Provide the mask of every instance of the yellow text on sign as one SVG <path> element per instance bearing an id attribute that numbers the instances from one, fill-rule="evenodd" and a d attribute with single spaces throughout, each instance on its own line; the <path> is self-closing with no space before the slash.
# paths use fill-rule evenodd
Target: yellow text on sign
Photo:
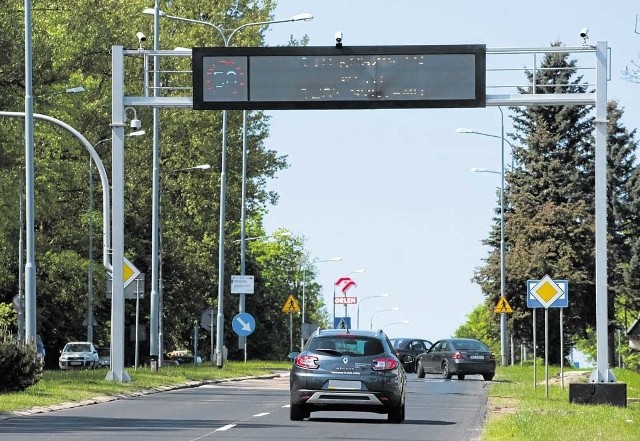
<path id="1" fill-rule="evenodd" d="M 289 295 L 282 309 L 283 312 L 288 313 L 300 312 L 300 307 L 297 301 L 293 296 L 294 295 Z"/>
<path id="2" fill-rule="evenodd" d="M 498 302 L 494 310 L 495 313 L 512 313 L 513 311 L 512 307 L 510 305 L 507 300 L 503 295 Z"/>

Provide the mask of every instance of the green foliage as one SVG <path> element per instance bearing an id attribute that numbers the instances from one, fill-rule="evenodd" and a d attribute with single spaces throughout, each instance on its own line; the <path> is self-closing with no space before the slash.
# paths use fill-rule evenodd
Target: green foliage
<path id="1" fill-rule="evenodd" d="M 21 391 L 37 383 L 41 379 L 43 366 L 37 357 L 35 345 L 26 345 L 9 342 L 0 342 L 0 371 L 2 374 L 0 377 L 0 393 Z"/>
<path id="2" fill-rule="evenodd" d="M 13 328 L 17 321 L 17 312 L 14 308 L 12 304 L 6 303 L 0 303 L 0 336 L 6 335 L 8 333 L 8 329 Z"/>
<path id="3" fill-rule="evenodd" d="M 52 354 L 68 340 L 86 339 L 89 256 L 91 252 L 93 279 L 94 342 L 100 346 L 109 346 L 110 302 L 105 293 L 105 270 L 101 267 L 102 189 L 94 168 L 94 185 L 89 185 L 89 156 L 74 136 L 49 123 L 35 121 L 35 169 L 36 317 L 37 329 Z M 163 327 L 165 349 L 192 347 L 192 329 L 206 307 L 217 308 L 220 171 L 222 131 L 222 112 L 194 112 L 181 109 L 162 109 L 159 157 L 161 184 L 161 212 Z M 33 6 L 33 91 L 35 112 L 53 116 L 72 126 L 92 143 L 111 137 L 111 46 L 115 44 L 137 48 L 136 29 L 153 36 L 153 19 L 140 12 L 150 4 L 141 0 L 124 3 L 114 0 L 52 0 L 43 7 Z M 21 120 L 0 120 L 0 283 L 0 302 L 9 302 L 18 290 L 18 256 L 20 228 L 20 176 L 24 176 L 24 131 Z M 152 136 L 127 138 L 125 145 L 125 209 L 126 255 L 146 276 L 146 300 L 151 287 L 151 232 L 153 157 Z M 279 196 L 268 188 L 268 182 L 287 166 L 287 158 L 264 144 L 269 134 L 268 117 L 261 111 L 248 112 L 247 135 L 248 164 L 246 186 L 247 222 L 262 234 L 262 216 Z M 227 325 L 238 310 L 238 296 L 229 294 L 229 274 L 238 274 L 240 255 L 239 244 L 242 177 L 242 111 L 229 111 L 227 133 L 227 173 L 224 311 Z M 300 287 L 300 275 L 294 275 L 294 266 L 287 268 L 289 279 L 270 282 L 269 277 L 280 277 L 270 268 L 262 269 L 267 260 L 256 243 L 257 254 L 247 253 L 247 274 L 253 274 L 266 285 L 273 286 L 248 299 L 247 309 L 257 316 L 266 311 L 260 328 L 277 334 L 259 333 L 248 340 L 252 353 L 267 353 L 271 341 L 287 342 L 289 327 L 282 325 L 284 314 L 276 313 L 283 293 Z M 0 10 L 0 86 L 0 109 L 21 110 L 24 104 L 23 8 L 7 8 Z M 178 0 L 162 6 L 171 15 L 207 21 L 229 31 L 244 24 L 271 20 L 275 1 L 233 0 L 203 3 L 199 0 Z M 160 30 L 161 48 L 221 45 L 220 36 L 210 26 L 162 19 Z M 128 57 L 125 61 L 126 94 L 142 94 L 142 57 Z M 263 46 L 266 26 L 248 26 L 236 33 L 230 43 L 237 46 Z M 313 292 L 319 288 L 308 273 L 309 317 L 321 318 L 321 304 L 314 300 Z M 296 250 L 290 247 L 274 251 L 277 258 L 291 262 L 303 251 L 298 241 Z M 138 106 L 137 115 L 147 133 L 151 133 L 152 109 Z M 109 142 L 101 142 L 96 148 L 108 172 L 111 165 Z M 163 70 L 190 70 L 189 60 L 163 61 Z M 149 323 L 149 301 L 140 302 L 140 324 Z M 125 302 L 125 323 L 134 322 L 135 308 L 133 302 Z M 238 337 L 225 325 L 225 346 L 234 348 Z M 200 164 L 211 164 L 211 169 L 186 172 L 177 171 Z M 81 85 L 86 92 L 69 94 L 64 89 Z M 280 358 L 286 351 L 283 343 L 271 356 Z M 89 224 L 93 224 L 93 246 L 89 251 Z M 89 187 L 93 187 L 93 211 L 89 209 Z M 208 348 L 204 332 L 200 348 Z M 309 40 L 305 37 L 294 42 L 304 45 Z M 139 353 L 149 353 L 143 343 Z"/>
<path id="4" fill-rule="evenodd" d="M 470 314 L 467 315 L 467 321 L 458 327 L 454 333 L 454 337 L 459 338 L 471 338 L 481 340 L 490 347 L 494 352 L 499 353 L 500 342 L 499 339 L 499 327 L 493 319 L 492 307 L 482 304 L 475 307 Z"/>
<path id="5" fill-rule="evenodd" d="M 518 341 L 532 342 L 532 311 L 526 307 L 526 296 L 521 295 L 526 279 L 541 279 L 545 274 L 557 279 L 568 279 L 570 284 L 570 307 L 564 311 L 565 344 L 568 349 L 575 340 L 586 337 L 588 328 L 595 326 L 595 311 L 594 184 L 594 158 L 593 119 L 588 106 L 535 106 L 510 108 L 515 130 L 510 136 L 515 142 L 513 148 L 515 169 L 506 171 L 505 211 L 506 295 L 514 311 L 509 317 L 509 327 Z M 629 309 L 638 304 L 638 262 L 639 210 L 638 171 L 635 165 L 635 131 L 628 132 L 620 123 L 623 111 L 616 102 L 609 102 L 608 109 L 607 165 L 608 169 L 608 254 L 609 314 L 614 317 L 616 308 L 623 304 Z M 576 61 L 569 59 L 568 53 L 545 54 L 536 76 L 536 94 L 555 93 L 585 93 L 587 89 L 577 71 Z M 484 265 L 476 269 L 474 279 L 481 287 L 487 298 L 487 303 L 495 305 L 500 296 L 500 221 L 497 217 L 495 225 L 484 243 L 492 248 Z M 563 355 L 559 353 L 558 311 L 550 311 L 550 361 L 557 364 Z M 542 335 L 543 324 L 540 318 L 536 324 L 538 335 Z M 532 93 L 533 85 L 519 92 Z M 527 72 L 528 78 L 532 83 L 533 73 Z"/>

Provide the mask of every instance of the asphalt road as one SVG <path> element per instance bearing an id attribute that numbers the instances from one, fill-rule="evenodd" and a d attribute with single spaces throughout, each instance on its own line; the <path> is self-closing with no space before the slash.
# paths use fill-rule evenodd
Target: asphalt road
<path id="1" fill-rule="evenodd" d="M 115 401 L 31 415 L 10 417 L 0 421 L 0 439 L 9 441 L 72 440 L 110 441 L 119 440 L 163 440 L 192 441 L 217 439 L 248 440 L 436 440 L 474 440 L 479 437 L 486 411 L 485 383 L 480 376 L 470 376 L 464 381 L 439 379 L 436 375 L 419 380 L 415 374 L 409 374 L 406 419 L 401 425 L 386 423 L 386 415 L 343 412 L 319 412 L 311 414 L 311 419 L 300 422 L 289 421 L 288 376 L 271 379 L 258 379 L 226 382 L 122 399 Z"/>

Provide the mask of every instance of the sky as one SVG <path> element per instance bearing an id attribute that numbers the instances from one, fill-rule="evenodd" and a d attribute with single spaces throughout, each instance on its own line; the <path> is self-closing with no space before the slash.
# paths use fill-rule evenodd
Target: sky
<path id="1" fill-rule="evenodd" d="M 467 109 L 287 110 L 269 111 L 271 133 L 265 144 L 288 158 L 290 166 L 267 184 L 281 196 L 278 204 L 270 208 L 264 222 L 267 233 L 283 228 L 306 238 L 311 257 L 319 261 L 339 256 L 342 261 L 317 263 L 317 277 L 331 316 L 333 308 L 333 284 L 339 277 L 350 276 L 358 285 L 347 294 L 359 298 L 360 328 L 382 328 L 391 337 L 410 337 L 434 340 L 451 336 L 475 307 L 484 301 L 480 287 L 471 281 L 475 268 L 482 265 L 490 250 L 481 243 L 491 229 L 500 181 L 499 174 L 470 172 L 473 167 L 500 170 L 500 139 L 456 132 L 460 126 L 500 137 L 501 119 L 498 107 Z M 479 1 L 434 2 L 422 0 L 279 0 L 273 18 L 286 18 L 305 11 L 315 15 L 312 21 L 272 25 L 267 32 L 267 46 L 285 45 L 292 34 L 296 39 L 308 34 L 311 46 L 334 46 L 336 31 L 342 31 L 344 46 L 484 44 L 489 48 L 543 48 L 558 40 L 571 47 L 582 46 L 581 29 L 589 28 L 589 45 L 605 40 L 612 51 L 608 99 L 616 99 L 625 110 L 622 122 L 630 131 L 640 125 L 640 85 L 622 79 L 621 72 L 640 54 L 640 34 L 633 32 L 640 6 L 632 0 L 565 2 L 542 0 L 534 2 Z M 505 134 L 511 132 L 510 112 L 504 107 Z M 355 328 L 357 305 L 347 309 Z M 505 293 L 507 297 L 525 294 L 525 280 L 521 292 Z M 522 68 L 520 61 L 509 61 L 511 68 Z M 338 305 L 336 315 L 344 316 L 344 307 Z M 389 292 L 389 297 L 371 297 Z"/>

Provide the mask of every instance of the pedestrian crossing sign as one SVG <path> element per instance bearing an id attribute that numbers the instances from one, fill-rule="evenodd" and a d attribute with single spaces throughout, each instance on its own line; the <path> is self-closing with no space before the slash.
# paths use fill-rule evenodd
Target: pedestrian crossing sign
<path id="1" fill-rule="evenodd" d="M 300 312 L 300 307 L 297 301 L 293 296 L 294 295 L 289 295 L 282 309 L 283 312 L 288 313 Z"/>
<path id="2" fill-rule="evenodd" d="M 512 313 L 513 311 L 512 307 L 510 305 L 507 300 L 504 296 L 501 296 L 501 297 L 496 306 L 494 309 L 494 313 Z"/>

